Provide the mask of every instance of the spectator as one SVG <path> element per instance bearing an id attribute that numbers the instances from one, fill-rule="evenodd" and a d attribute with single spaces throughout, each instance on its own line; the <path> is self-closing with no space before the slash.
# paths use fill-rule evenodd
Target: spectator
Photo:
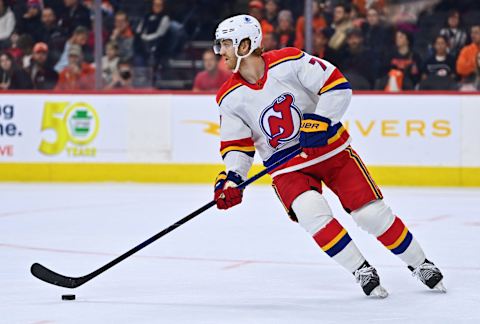
<path id="1" fill-rule="evenodd" d="M 278 18 L 279 7 L 278 0 L 266 0 L 265 3 L 265 20 L 275 29 L 277 26 L 278 22 Z"/>
<path id="2" fill-rule="evenodd" d="M 328 45 L 329 39 L 327 33 L 324 29 L 316 30 L 313 36 L 313 55 L 314 55 L 318 57 L 329 61 L 334 62 L 335 53 L 334 52 Z"/>
<path id="3" fill-rule="evenodd" d="M 18 43 L 18 48 L 21 50 L 22 56 L 19 58 L 18 63 L 20 67 L 25 68 L 30 65 L 30 60 L 32 56 L 32 52 L 34 44 L 34 42 L 30 34 L 23 34 L 19 36 Z"/>
<path id="4" fill-rule="evenodd" d="M 448 43 L 448 47 L 450 50 L 450 54 L 456 59 L 461 49 L 465 46 L 467 39 L 467 33 L 465 29 L 461 25 L 460 14 L 458 10 L 453 10 L 449 12 L 446 24 L 446 26 L 440 30 L 440 35 L 446 37 Z"/>
<path id="5" fill-rule="evenodd" d="M 278 35 L 275 33 L 268 33 L 262 36 L 264 37 L 262 39 L 263 47 L 264 52 L 266 52 L 280 48 L 279 47 L 279 42 Z"/>
<path id="6" fill-rule="evenodd" d="M 79 2 L 81 0 L 63 0 L 64 4 L 66 8 L 66 12 L 60 17 L 59 24 L 60 28 L 62 28 L 64 33 L 69 36 L 74 32 L 77 27 L 82 26 L 87 29 L 90 28 L 91 24 L 90 13 L 89 9 Z"/>
<path id="7" fill-rule="evenodd" d="M 28 75 L 24 70 L 17 66 L 11 54 L 7 53 L 0 54 L 0 90 L 7 90 L 28 89 L 32 89 L 32 83 Z"/>
<path id="8" fill-rule="evenodd" d="M 411 49 L 413 41 L 412 35 L 402 30 L 398 30 L 395 35 L 395 49 L 388 59 L 389 68 L 401 72 L 402 76 L 400 77 L 398 73 L 394 73 L 397 80 L 401 79 L 402 86 L 399 86 L 398 89 L 402 89 L 413 88 L 420 78 L 421 59 L 419 55 Z"/>
<path id="9" fill-rule="evenodd" d="M 372 8 L 375 8 L 376 10 L 383 9 L 385 6 L 385 0 L 353 0 L 352 3 L 357 8 L 358 12 L 361 16 L 365 16 L 368 14 L 368 10 Z"/>
<path id="10" fill-rule="evenodd" d="M 21 22 L 21 32 L 28 34 L 32 37 L 34 42 L 37 42 L 41 40 L 42 24 L 41 20 L 42 12 L 42 2 L 39 0 L 27 0 L 27 11 L 23 14 Z"/>
<path id="11" fill-rule="evenodd" d="M 57 25 L 57 21 L 55 13 L 52 8 L 47 7 L 43 9 L 42 14 L 41 39 L 42 42 L 46 43 L 49 49 L 49 61 L 54 62 L 58 62 L 60 58 L 64 48 L 66 40 L 65 36 Z"/>
<path id="12" fill-rule="evenodd" d="M 360 28 L 363 24 L 365 21 L 365 16 L 362 16 L 359 11 L 358 7 L 354 4 L 353 3 L 350 9 L 349 18 L 354 28 Z"/>
<path id="13" fill-rule="evenodd" d="M 104 84 L 109 84 L 112 82 L 113 74 L 118 73 L 117 68 L 119 60 L 118 51 L 118 45 L 114 42 L 109 42 L 106 46 L 106 55 L 102 59 L 102 75 Z"/>
<path id="14" fill-rule="evenodd" d="M 49 65 L 47 61 L 48 51 L 48 45 L 42 42 L 40 42 L 35 44 L 33 48 L 33 54 L 30 65 L 26 70 L 30 77 L 32 81 L 33 85 L 33 89 L 44 90 L 50 89 L 54 89 L 58 80 L 58 73 Z"/>
<path id="15" fill-rule="evenodd" d="M 55 89 L 58 90 L 90 90 L 95 88 L 95 70 L 90 64 L 83 62 L 82 48 L 76 44 L 72 44 L 68 50 L 68 64 L 61 72 L 59 76 L 59 80 Z"/>
<path id="16" fill-rule="evenodd" d="M 471 27 L 471 31 L 470 35 L 471 37 L 472 43 L 462 48 L 458 57 L 456 64 L 457 73 L 463 78 L 467 78 L 475 73 L 476 65 L 476 58 L 478 53 L 480 49 L 480 24 L 476 24 Z"/>
<path id="17" fill-rule="evenodd" d="M 217 91 L 228 78 L 230 77 L 231 73 L 223 71 L 218 68 L 218 61 L 217 57 L 212 50 L 206 50 L 203 54 L 203 59 L 204 71 L 198 73 L 195 78 L 194 82 L 193 91 Z"/>
<path id="18" fill-rule="evenodd" d="M 55 66 L 55 70 L 58 72 L 62 71 L 68 64 L 68 56 L 69 50 L 72 45 L 77 45 L 81 47 L 85 47 L 88 39 L 88 30 L 82 26 L 78 26 L 75 30 L 71 37 L 65 44 L 63 52 L 59 60 Z"/>
<path id="19" fill-rule="evenodd" d="M 143 59 L 163 57 L 166 55 L 165 50 L 167 46 L 165 42 L 167 33 L 170 26 L 170 17 L 164 12 L 164 0 L 153 0 L 152 4 L 152 8 L 150 12 L 146 14 L 140 24 L 138 25 L 136 33 L 139 38 L 139 47 L 140 53 Z"/>
<path id="20" fill-rule="evenodd" d="M 294 46 L 295 38 L 295 31 L 293 23 L 293 16 L 290 10 L 281 10 L 278 15 L 278 26 L 276 31 L 279 37 L 279 47 L 281 48 Z"/>
<path id="21" fill-rule="evenodd" d="M 326 20 L 323 14 L 322 8 L 318 0 L 314 0 L 312 3 L 312 13 L 313 17 L 312 26 L 314 31 L 325 28 L 327 25 Z M 295 42 L 294 46 L 300 49 L 304 49 L 305 47 L 304 41 L 305 31 L 305 19 L 303 15 L 297 19 L 296 28 Z"/>
<path id="22" fill-rule="evenodd" d="M 15 17 L 11 9 L 6 5 L 5 0 L 0 0 L 0 50 L 8 47 L 10 37 L 14 30 L 16 22 Z"/>
<path id="23" fill-rule="evenodd" d="M 24 54 L 22 50 L 19 45 L 20 35 L 15 30 L 10 36 L 9 43 L 10 47 L 5 50 L 5 52 L 11 55 L 15 62 L 20 63 Z"/>
<path id="24" fill-rule="evenodd" d="M 422 80 L 420 84 L 420 90 L 453 90 L 455 86 L 454 77 L 455 79 L 455 60 L 448 52 L 448 46 L 447 37 L 440 35 L 436 37 L 433 47 L 434 47 L 434 52 L 425 62 L 422 71 Z"/>
<path id="25" fill-rule="evenodd" d="M 256 18 L 260 23 L 262 31 L 262 34 L 266 34 L 269 33 L 274 32 L 274 27 L 265 19 L 264 18 L 263 14 L 264 6 L 262 1 L 258 0 L 253 0 L 249 2 L 249 15 L 250 15 Z"/>
<path id="26" fill-rule="evenodd" d="M 480 91 L 480 50 L 476 55 L 476 73 L 468 78 L 464 80 L 464 81 L 461 85 L 459 90 L 462 91 Z"/>
<path id="27" fill-rule="evenodd" d="M 10 43 L 11 47 L 5 50 L 5 52 L 10 54 L 18 66 L 23 68 L 29 65 L 31 55 L 33 46 L 33 42 L 32 37 L 28 34 L 18 34 L 17 32 L 13 32 L 10 38 Z"/>
<path id="28" fill-rule="evenodd" d="M 129 60 L 119 60 L 116 72 L 113 73 L 112 77 L 112 81 L 106 85 L 106 89 L 132 89 L 132 82 L 133 78 L 132 67 Z"/>
<path id="29" fill-rule="evenodd" d="M 366 22 L 361 27 L 364 37 L 364 42 L 366 47 L 372 50 L 374 56 L 381 60 L 383 53 L 390 51 L 389 44 L 393 44 L 393 34 L 390 28 L 380 20 L 379 14 L 377 10 L 373 8 L 369 8 L 367 12 Z"/>
<path id="30" fill-rule="evenodd" d="M 334 50 L 339 50 L 344 44 L 346 39 L 346 35 L 347 31 L 353 27 L 352 23 L 349 16 L 349 8 L 345 5 L 341 4 L 336 6 L 335 6 L 333 14 L 333 20 L 332 24 L 329 28 L 329 33 L 332 35 L 329 41 L 329 46 Z"/>
<path id="31" fill-rule="evenodd" d="M 346 46 L 341 49 L 338 54 L 336 59 L 334 61 L 340 69 L 346 76 L 352 86 L 353 89 L 358 90 L 368 90 L 372 88 L 377 72 L 377 67 L 374 60 L 372 60 L 372 52 L 364 47 L 363 35 L 360 29 L 354 29 L 349 31 L 347 35 Z"/>
<path id="32" fill-rule="evenodd" d="M 119 11 L 115 14 L 114 27 L 113 31 L 110 37 L 110 40 L 116 42 L 118 46 L 119 52 L 119 57 L 124 60 L 130 60 L 133 56 L 133 33 L 130 26 L 126 13 L 122 11 Z"/>

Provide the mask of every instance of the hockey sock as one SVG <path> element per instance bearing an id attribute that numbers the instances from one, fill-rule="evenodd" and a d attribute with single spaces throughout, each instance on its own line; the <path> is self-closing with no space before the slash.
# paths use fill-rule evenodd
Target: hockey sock
<path id="1" fill-rule="evenodd" d="M 426 258 L 422 249 L 411 233 L 399 217 L 395 217 L 393 224 L 381 235 L 376 238 L 388 249 L 394 254 L 404 261 L 406 264 L 415 268 L 422 264 Z"/>
<path id="2" fill-rule="evenodd" d="M 352 273 L 360 267 L 366 260 L 358 249 L 346 230 L 337 220 L 332 218 L 330 222 L 316 233 L 312 236 L 323 251 L 348 271 Z"/>

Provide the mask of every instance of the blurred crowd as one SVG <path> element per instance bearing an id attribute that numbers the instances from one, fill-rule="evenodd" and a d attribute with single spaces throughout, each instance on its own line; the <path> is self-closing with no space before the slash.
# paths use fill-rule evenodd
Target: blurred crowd
<path id="1" fill-rule="evenodd" d="M 248 13 L 258 19 L 262 26 L 264 51 L 293 46 L 303 49 L 310 47 L 312 54 L 336 64 L 356 90 L 447 90 L 480 91 L 480 0 L 312 0 L 313 21 L 311 27 L 313 37 L 312 44 L 305 44 L 304 0 L 179 0 L 102 0 L 102 24 L 103 54 L 101 62 L 103 89 L 169 88 L 165 80 L 187 79 L 179 86 L 197 91 L 215 91 L 230 75 L 223 63 L 209 48 L 216 24 L 232 14 Z M 21 89 L 92 90 L 95 85 L 93 0 L 0 0 L 0 89 Z M 193 44 L 201 44 L 205 44 L 192 51 Z"/>

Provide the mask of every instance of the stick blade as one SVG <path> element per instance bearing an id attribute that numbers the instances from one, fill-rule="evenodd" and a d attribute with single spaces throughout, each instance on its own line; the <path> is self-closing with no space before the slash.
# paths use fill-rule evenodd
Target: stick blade
<path id="1" fill-rule="evenodd" d="M 75 288 L 83 284 L 81 278 L 77 278 L 67 277 L 57 273 L 49 269 L 38 263 L 34 263 L 31 267 L 31 271 L 32 275 L 41 280 L 48 283 L 58 286 L 69 288 Z"/>

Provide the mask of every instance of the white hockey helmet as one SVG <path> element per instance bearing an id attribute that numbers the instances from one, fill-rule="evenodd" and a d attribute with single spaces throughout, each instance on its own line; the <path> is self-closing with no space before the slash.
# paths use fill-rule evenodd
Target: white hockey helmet
<path id="1" fill-rule="evenodd" d="M 237 15 L 224 20 L 218 26 L 215 33 L 215 42 L 213 47 L 215 54 L 220 54 L 221 41 L 228 39 L 232 40 L 236 55 L 238 59 L 236 67 L 234 71 L 235 73 L 238 69 L 240 64 L 240 60 L 250 55 L 253 51 L 261 46 L 262 38 L 262 33 L 261 26 L 258 20 L 252 16 L 248 15 Z M 241 57 L 238 53 L 238 48 L 242 39 L 250 39 L 251 45 L 249 52 Z"/>

